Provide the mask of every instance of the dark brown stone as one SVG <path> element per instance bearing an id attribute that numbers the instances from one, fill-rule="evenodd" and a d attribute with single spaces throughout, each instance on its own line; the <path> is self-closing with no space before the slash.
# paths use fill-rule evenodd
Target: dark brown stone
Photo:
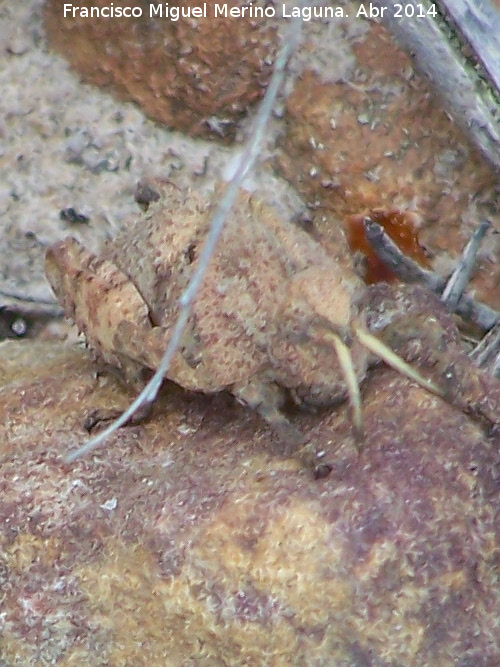
<path id="1" fill-rule="evenodd" d="M 176 21 L 163 17 L 149 17 L 149 6 L 161 4 L 140 0 L 134 4 L 144 10 L 141 18 L 88 18 L 64 16 L 62 0 L 48 0 L 45 11 L 46 26 L 51 45 L 62 53 L 86 81 L 108 88 L 124 99 L 135 101 L 153 119 L 191 135 L 229 139 L 234 136 L 236 121 L 263 95 L 271 71 L 276 45 L 276 34 L 262 19 L 254 20 L 243 17 L 214 18 L 214 0 L 207 1 L 207 18 L 180 18 Z M 82 0 L 78 7 L 109 7 L 108 0 Z M 196 0 L 187 3 L 175 0 L 169 7 L 202 7 L 203 3 Z"/>

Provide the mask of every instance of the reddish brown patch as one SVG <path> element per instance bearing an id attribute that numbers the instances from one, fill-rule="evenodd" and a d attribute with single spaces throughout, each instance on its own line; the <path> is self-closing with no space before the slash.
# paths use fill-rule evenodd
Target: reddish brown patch
<path id="1" fill-rule="evenodd" d="M 422 218 L 421 240 L 438 258 L 441 253 L 448 264 L 451 256 L 458 256 L 474 228 L 482 218 L 487 217 L 498 227 L 498 177 L 480 156 L 461 131 L 450 119 L 428 81 L 414 72 L 411 61 L 382 26 L 374 24 L 363 38 L 351 44 L 357 63 L 350 80 L 337 83 L 325 83 L 314 72 L 306 72 L 298 81 L 287 102 L 288 123 L 279 163 L 280 170 L 324 217 L 316 223 L 322 238 L 336 238 L 337 225 L 325 211 L 330 211 L 342 219 L 378 208 L 412 210 Z M 479 288 L 479 298 L 499 305 L 500 266 L 490 263 L 474 286 Z M 491 236 L 491 256 L 497 244 Z"/>
<path id="2" fill-rule="evenodd" d="M 416 261 L 422 266 L 429 268 L 430 264 L 426 251 L 419 242 L 417 231 L 417 217 L 410 212 L 394 209 L 388 210 L 376 209 L 367 213 L 373 221 L 381 225 L 389 236 L 398 246 L 403 253 Z M 360 251 L 365 255 L 366 261 L 364 279 L 369 285 L 378 282 L 393 282 L 397 280 L 397 276 L 380 260 L 366 237 L 363 222 L 365 215 L 354 215 L 347 218 L 347 235 L 349 246 L 353 252 Z"/>
<path id="3" fill-rule="evenodd" d="M 38 345 L 30 348 L 33 358 L 26 357 L 21 343 L 3 346 L 5 373 L 20 353 L 24 354 L 0 393 L 1 441 L 10 443 L 3 451 L 0 505 L 0 580 L 5 598 L 5 630 L 2 647 L 8 664 L 36 665 L 42 652 L 49 661 L 94 664 L 105 654 L 111 663 L 165 664 L 165 656 L 174 656 L 172 664 L 205 664 L 215 656 L 226 664 L 307 663 L 312 654 L 326 664 L 335 663 L 381 663 L 422 665 L 439 664 L 442 656 L 469 664 L 497 664 L 500 656 L 497 620 L 500 613 L 499 575 L 499 449 L 464 415 L 388 370 L 377 374 L 364 388 L 366 440 L 360 456 L 354 452 L 347 405 L 319 414 L 302 414 L 295 418 L 333 465 L 330 477 L 318 482 L 295 464 L 270 452 L 271 436 L 255 415 L 223 397 L 192 396 L 170 384 L 160 397 L 156 415 L 141 430 L 123 428 L 105 447 L 71 467 L 63 464 L 60 457 L 83 438 L 77 420 L 94 406 L 126 404 L 128 398 L 109 382 L 95 384 L 83 352 Z M 41 382 L 54 401 L 46 406 L 36 386 Z"/>
<path id="4" fill-rule="evenodd" d="M 143 17 L 99 19 L 63 16 L 63 0 L 51 0 L 46 4 L 45 22 L 51 45 L 65 55 L 71 64 L 86 80 L 101 86 L 108 86 L 122 98 L 135 101 L 154 119 L 195 136 L 202 135 L 227 139 L 234 135 L 236 121 L 246 112 L 247 108 L 261 98 L 271 72 L 276 42 L 275 31 L 267 27 L 265 21 L 240 17 L 214 18 L 214 0 L 207 1 L 207 18 L 180 18 L 176 21 L 163 17 L 149 18 L 149 2 L 143 2 Z M 176 0 L 169 3 L 169 8 L 204 7 L 198 0 L 185 3 Z M 80 6 L 101 8 L 110 4 L 106 0 L 96 0 L 91 3 L 81 1 Z"/>

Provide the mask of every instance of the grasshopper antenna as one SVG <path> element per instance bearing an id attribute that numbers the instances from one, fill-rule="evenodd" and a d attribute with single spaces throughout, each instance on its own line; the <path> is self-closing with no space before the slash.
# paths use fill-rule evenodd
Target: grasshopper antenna
<path id="1" fill-rule="evenodd" d="M 427 390 L 439 396 L 443 396 L 443 391 L 431 380 L 423 376 L 415 369 L 378 338 L 372 334 L 360 327 L 356 327 L 354 333 L 362 345 L 385 362 L 389 366 Z"/>
<path id="2" fill-rule="evenodd" d="M 384 361 L 387 365 L 418 384 L 425 389 L 437 395 L 442 396 L 443 392 L 435 383 L 423 376 L 377 337 L 360 327 L 355 327 L 353 332 L 364 347 Z M 362 401 L 356 372 L 354 368 L 350 349 L 337 334 L 332 334 L 332 340 L 345 381 L 352 414 L 353 429 L 357 440 L 363 440 Z"/>
<path id="3" fill-rule="evenodd" d="M 333 334 L 332 340 L 345 381 L 350 405 L 351 406 L 354 432 L 357 439 L 361 440 L 363 437 L 362 404 L 359 384 L 349 348 L 338 335 Z"/>

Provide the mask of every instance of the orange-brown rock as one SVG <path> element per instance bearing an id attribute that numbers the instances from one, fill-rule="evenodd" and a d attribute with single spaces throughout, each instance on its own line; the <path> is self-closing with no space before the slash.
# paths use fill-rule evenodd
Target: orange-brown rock
<path id="1" fill-rule="evenodd" d="M 420 240 L 437 255 L 456 256 L 470 236 L 472 230 L 483 217 L 489 217 L 497 228 L 500 223 L 500 210 L 498 200 L 499 179 L 448 116 L 430 84 L 415 72 L 410 57 L 396 46 L 391 36 L 381 25 L 373 24 L 366 34 L 350 41 L 356 64 L 351 77 L 335 83 L 322 81 L 318 74 L 308 70 L 297 82 L 287 102 L 287 132 L 281 143 L 282 154 L 277 161 L 282 172 L 300 191 L 312 206 L 332 210 L 340 217 L 368 213 L 374 208 L 411 210 L 422 219 Z M 490 298 L 500 305 L 500 292 L 497 288 L 500 277 L 499 266 L 487 265 L 479 286 L 483 298 Z M 490 238 L 490 249 L 495 248 L 495 242 Z"/>
<path id="2" fill-rule="evenodd" d="M 243 17 L 214 18 L 213 0 L 207 0 L 207 18 L 180 18 L 176 21 L 163 17 L 149 17 L 150 4 L 165 6 L 166 3 L 151 3 L 145 0 L 135 3 L 143 10 L 141 18 L 88 18 L 64 16 L 62 0 L 48 0 L 45 11 L 46 25 L 51 45 L 61 52 L 86 81 L 109 88 L 119 94 L 121 98 L 137 102 L 147 114 L 156 120 L 194 136 L 216 136 L 228 139 L 233 136 L 236 121 L 262 96 L 271 71 L 276 42 L 275 31 L 267 27 L 262 19 L 254 20 Z M 204 3 L 194 0 L 187 3 L 176 0 L 168 4 L 170 8 L 202 7 Z M 79 7 L 109 7 L 107 0 L 81 0 Z"/>
<path id="3" fill-rule="evenodd" d="M 330 476 L 317 482 L 293 461 L 273 453 L 268 431 L 254 415 L 223 396 L 190 395 L 171 385 L 164 388 L 153 418 L 144 425 L 122 429 L 102 450 L 70 467 L 63 463 L 64 454 L 87 437 L 81 426 L 87 412 L 99 406 L 122 407 L 130 400 L 111 379 L 96 379 L 86 351 L 58 344 L 11 342 L 0 344 L 0 441 L 1 445 L 0 498 L 1 655 L 5 664 L 116 665 L 334 665 L 492 666 L 500 663 L 500 590 L 497 583 L 500 564 L 500 489 L 498 441 L 486 439 L 480 428 L 463 414 L 387 369 L 375 372 L 364 389 L 367 444 L 358 458 L 350 434 L 348 410 L 343 406 L 327 413 L 294 415 L 301 428 L 316 439 L 334 465 Z"/>

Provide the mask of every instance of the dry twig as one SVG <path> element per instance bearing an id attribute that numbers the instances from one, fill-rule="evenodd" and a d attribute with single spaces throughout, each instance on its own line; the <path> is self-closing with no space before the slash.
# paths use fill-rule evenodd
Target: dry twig
<path id="1" fill-rule="evenodd" d="M 365 217 L 364 224 L 366 236 L 381 260 L 399 277 L 406 282 L 417 282 L 426 286 L 432 291 L 441 296 L 446 288 L 448 280 L 431 271 L 423 268 L 414 261 L 406 256 L 385 232 L 382 226 Z M 500 313 L 486 305 L 477 301 L 467 294 L 463 294 L 452 310 L 465 319 L 474 323 L 487 332 L 500 320 Z M 468 260 L 461 262 L 468 272 Z M 469 243 L 465 251 L 470 254 Z"/>
<path id="2" fill-rule="evenodd" d="M 464 294 L 476 264 L 477 254 L 481 243 L 491 224 L 488 220 L 482 221 L 465 247 L 455 270 L 449 278 L 445 287 L 441 295 L 441 301 L 446 305 L 448 309 L 454 312 L 457 310 L 458 303 Z"/>
<path id="3" fill-rule="evenodd" d="M 133 417 L 137 410 L 154 401 L 180 343 L 183 332 L 191 312 L 192 305 L 201 286 L 229 213 L 236 200 L 240 188 L 246 175 L 253 167 L 259 154 L 262 139 L 272 113 L 277 96 L 285 76 L 286 66 L 297 46 L 300 38 L 302 20 L 300 16 L 292 20 L 289 32 L 277 57 L 273 74 L 256 116 L 254 125 L 238 163 L 238 167 L 221 200 L 212 219 L 208 236 L 199 260 L 197 268 L 179 302 L 180 312 L 172 333 L 172 337 L 162 360 L 151 379 L 135 400 L 123 414 L 107 428 L 87 443 L 66 457 L 66 462 L 70 463 L 98 447 L 104 440 Z"/>
<path id="4" fill-rule="evenodd" d="M 385 8 L 383 19 L 402 47 L 411 53 L 418 69 L 428 77 L 441 96 L 448 112 L 462 128 L 491 164 L 496 168 L 500 168 L 500 120 L 498 114 L 498 100 L 500 96 L 500 16 L 488 0 L 439 0 L 442 16 L 438 13 L 434 16 L 428 12 L 436 3 L 408 0 L 404 3 L 394 0 L 374 0 L 371 4 L 379 8 Z M 462 42 L 466 42 L 476 58 L 466 58 Z M 453 20 L 456 30 L 443 20 L 442 15 Z"/>

